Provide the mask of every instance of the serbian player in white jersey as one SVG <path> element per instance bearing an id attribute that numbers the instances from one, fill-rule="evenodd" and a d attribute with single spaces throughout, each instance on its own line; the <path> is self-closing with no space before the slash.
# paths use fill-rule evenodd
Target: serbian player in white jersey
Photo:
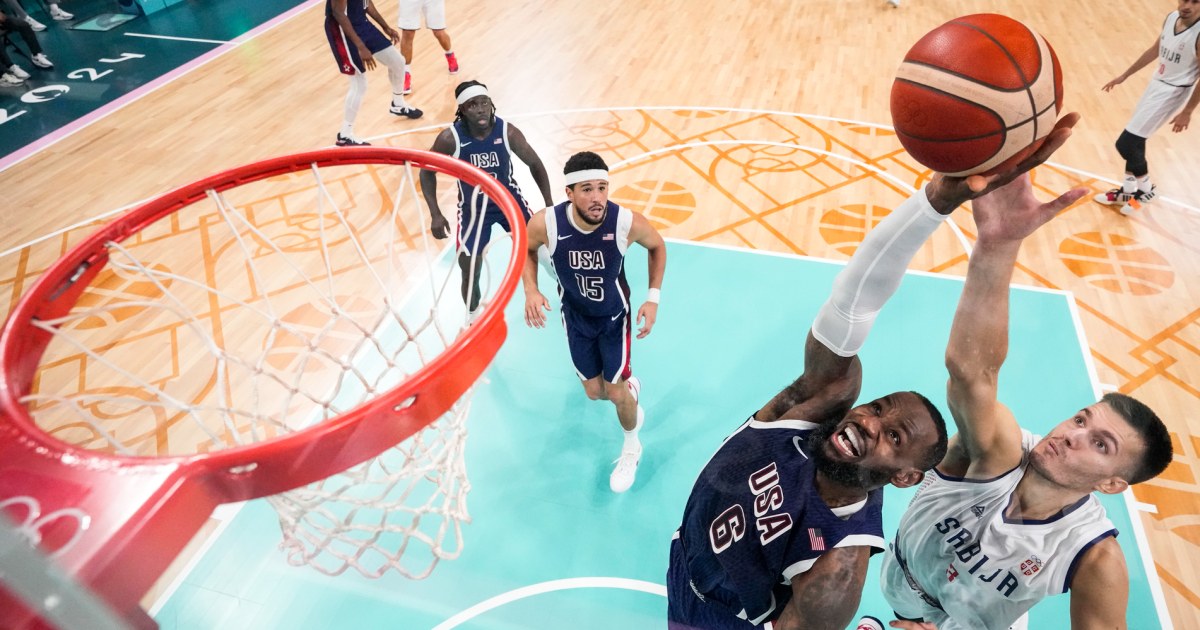
<path id="1" fill-rule="evenodd" d="M 486 85 L 474 80 L 460 83 L 455 90 L 456 116 L 449 128 L 439 133 L 432 146 L 432 151 L 451 156 L 484 170 L 512 193 L 526 222 L 532 213 L 516 180 L 512 156 L 519 158 L 528 168 L 541 193 L 545 207 L 552 204 L 549 179 L 542 161 L 519 129 L 498 117 Z M 480 303 L 479 282 L 483 259 L 494 226 L 512 232 L 507 219 L 496 203 L 489 199 L 476 197 L 474 187 L 458 179 L 458 206 L 457 239 L 458 262 L 462 273 L 461 293 L 471 315 L 476 312 Z M 431 233 L 437 239 L 447 238 L 449 231 L 449 223 L 438 206 L 436 173 L 424 169 L 420 174 L 422 193 L 431 215 Z"/>
<path id="2" fill-rule="evenodd" d="M 364 72 L 375 67 L 375 58 L 387 66 L 393 94 L 389 112 L 395 115 L 411 119 L 420 118 L 424 112 L 407 104 L 402 94 L 405 71 L 405 59 L 393 45 L 400 40 L 398 32 L 389 26 L 371 0 L 326 0 L 326 14 L 324 27 L 329 45 L 341 72 L 349 77 L 349 87 L 344 106 L 344 123 L 336 138 L 336 146 L 364 146 L 370 144 L 357 138 L 353 133 L 353 126 L 366 91 L 367 83 Z M 382 33 L 371 21 L 371 19 L 384 29 Z"/>
<path id="3" fill-rule="evenodd" d="M 1135 109 L 1130 121 L 1116 142 L 1116 148 L 1127 164 L 1122 186 L 1097 195 L 1096 202 L 1121 206 L 1121 214 L 1131 214 L 1140 204 L 1156 196 L 1155 188 L 1151 181 L 1146 156 L 1146 141 L 1161 125 L 1170 122 L 1173 132 L 1181 132 L 1188 128 L 1191 117 L 1200 101 L 1200 92 L 1195 86 L 1200 74 L 1200 0 L 1178 0 L 1178 9 L 1167 16 L 1159 36 L 1126 71 L 1101 88 L 1107 92 L 1156 59 L 1158 63 L 1153 76 Z"/>
<path id="4" fill-rule="evenodd" d="M 988 177 L 952 178 L 939 174 L 872 229 L 835 281 L 830 297 L 818 313 L 805 344 L 803 374 L 759 410 L 722 445 L 701 472 L 686 505 L 682 525 L 672 541 L 667 579 L 669 628 L 742 629 L 846 628 L 858 607 L 870 555 L 882 550 L 881 489 L 889 483 L 901 487 L 914 486 L 947 452 L 946 428 L 936 407 L 915 392 L 897 392 L 855 407 L 862 383 L 862 364 L 857 356 L 880 309 L 898 287 L 909 261 L 951 212 L 962 203 L 989 193 L 1046 160 L 1066 139 L 1078 116 L 1065 117 L 1032 156 L 1009 171 Z"/>
<path id="5" fill-rule="evenodd" d="M 973 212 L 978 234 L 946 350 L 949 377 L 947 400 L 959 433 L 951 437 L 948 453 L 922 484 L 903 517 L 891 550 L 884 556 L 883 593 L 899 619 L 891 625 L 912 630 L 1000 630 L 1027 623 L 1021 617 L 1045 596 L 1070 592 L 1071 629 L 1125 628 L 1128 593 L 1128 570 L 1113 527 L 1093 492 L 1114 494 L 1160 473 L 1172 460 L 1172 448 L 1166 426 L 1146 405 L 1126 395 L 1110 394 L 1078 411 L 1041 438 L 1022 430 L 1009 408 L 998 401 L 998 376 L 1008 350 L 1009 286 L 1022 240 L 1086 193 L 1076 188 L 1046 205 L 1036 201 L 1027 176 L 974 201 Z"/>
<path id="6" fill-rule="evenodd" d="M 646 300 L 637 311 L 638 338 L 646 337 L 654 326 L 666 263 L 666 246 L 661 236 L 645 217 L 608 200 L 608 168 L 602 158 L 591 151 L 572 154 L 563 169 L 568 201 L 535 214 L 528 223 L 529 256 L 522 276 L 526 295 L 526 323 L 532 327 L 543 328 L 550 305 L 538 288 L 537 267 L 539 248 L 547 247 L 557 279 L 561 313 L 572 361 L 589 399 L 612 401 L 625 436 L 623 446 L 610 477 L 610 489 L 620 494 L 633 485 L 642 450 L 638 435 L 644 421 L 644 410 L 638 402 L 640 383 L 632 374 L 631 359 L 632 322 L 629 287 L 624 275 L 624 259 L 629 246 L 635 242 L 647 249 L 649 287 Z"/>

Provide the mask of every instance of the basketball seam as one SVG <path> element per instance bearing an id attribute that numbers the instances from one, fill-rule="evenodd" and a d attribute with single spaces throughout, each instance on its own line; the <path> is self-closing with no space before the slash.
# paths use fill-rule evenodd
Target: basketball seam
<path id="1" fill-rule="evenodd" d="M 904 60 L 903 63 L 913 65 L 929 68 L 937 71 L 938 73 L 956 77 L 968 82 L 976 84 L 997 92 L 1006 93 L 1017 93 L 1023 91 L 1030 91 L 1028 86 L 1016 88 L 1005 88 L 996 86 L 978 79 L 952 70 L 944 67 L 925 62 L 910 60 Z M 1024 79 L 1023 73 L 1021 78 Z"/>
<path id="2" fill-rule="evenodd" d="M 997 120 L 1000 128 L 1006 133 L 1011 127 L 1007 126 L 1002 116 L 993 110 L 980 103 L 966 99 L 960 96 L 926 84 L 917 83 L 907 79 L 897 78 L 896 82 L 908 84 L 946 96 L 957 101 L 975 106 L 981 111 L 985 112 Z M 980 135 L 950 138 L 932 138 L 920 136 L 904 131 L 902 135 L 918 140 L 929 142 L 959 142 L 983 139 L 995 135 L 995 131 Z"/>
<path id="3" fill-rule="evenodd" d="M 995 44 L 1009 60 L 1025 85 L 1024 89 L 1028 98 L 1031 112 L 1037 112 L 1037 103 L 1031 89 L 1034 84 L 1025 74 L 1013 55 L 1002 43 L 989 33 L 970 23 L 958 21 L 952 22 L 976 31 Z M 1041 50 L 1042 38 L 1022 23 L 1016 22 L 1034 39 L 1038 62 L 1039 74 L 1045 71 Z M 1036 114 L 1033 121 L 1033 137 L 1038 138 L 1038 124 Z M 1053 73 L 1053 67 L 1050 72 Z"/>

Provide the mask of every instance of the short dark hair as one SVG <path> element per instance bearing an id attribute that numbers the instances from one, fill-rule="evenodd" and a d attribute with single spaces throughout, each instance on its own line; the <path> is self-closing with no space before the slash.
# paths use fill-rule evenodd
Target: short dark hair
<path id="1" fill-rule="evenodd" d="M 922 471 L 931 469 L 943 460 L 948 450 L 948 435 L 945 421 L 943 416 L 936 406 L 925 396 L 915 391 L 908 391 L 921 401 L 932 418 L 937 435 L 937 440 L 932 450 L 927 454 L 925 459 L 920 463 Z"/>
<path id="2" fill-rule="evenodd" d="M 1139 461 L 1135 463 L 1126 480 L 1131 484 L 1141 483 L 1155 477 L 1164 471 L 1173 459 L 1173 448 L 1168 430 L 1165 424 L 1151 408 L 1137 399 L 1121 393 L 1112 392 L 1104 395 L 1100 402 L 1106 403 L 1128 423 L 1142 439 L 1145 449 Z"/>
<path id="3" fill-rule="evenodd" d="M 573 154 L 567 161 L 563 170 L 564 175 L 574 172 L 585 170 L 601 170 L 608 171 L 608 167 L 602 158 L 598 154 L 588 151 L 584 151 Z M 571 185 L 572 191 L 575 185 Z"/>

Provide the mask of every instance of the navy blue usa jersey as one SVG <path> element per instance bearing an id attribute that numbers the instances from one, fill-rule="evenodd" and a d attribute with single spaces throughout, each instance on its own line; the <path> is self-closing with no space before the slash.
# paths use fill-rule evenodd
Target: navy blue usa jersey
<path id="1" fill-rule="evenodd" d="M 629 289 L 625 276 L 623 266 L 633 220 L 633 212 L 609 201 L 602 223 L 590 232 L 579 229 L 576 215 L 570 200 L 555 206 L 546 213 L 548 247 L 559 284 L 559 294 L 564 305 L 582 314 L 595 317 L 609 317 L 629 311 Z"/>
<path id="2" fill-rule="evenodd" d="M 495 117 L 495 122 L 488 136 L 481 140 L 474 138 L 470 133 L 465 121 L 459 120 L 452 123 L 451 130 L 456 144 L 452 156 L 474 165 L 494 177 L 512 193 L 527 219 L 529 215 L 529 208 L 515 179 L 513 165 L 508 140 L 508 124 L 499 117 Z M 466 211 L 473 200 L 474 187 L 458 179 L 459 205 L 460 212 Z M 487 209 L 499 213 L 499 207 L 489 200 Z"/>
<path id="3" fill-rule="evenodd" d="M 871 491 L 863 503 L 831 510 L 820 497 L 815 486 L 815 465 L 802 449 L 805 437 L 819 425 L 799 420 L 760 422 L 751 418 L 726 440 L 702 470 L 689 497 L 678 536 L 682 547 L 687 583 L 673 586 L 671 597 L 699 597 L 757 625 L 776 616 L 791 596 L 791 580 L 809 570 L 822 554 L 836 547 L 869 546 L 873 553 L 883 550 L 882 513 L 882 491 Z"/>

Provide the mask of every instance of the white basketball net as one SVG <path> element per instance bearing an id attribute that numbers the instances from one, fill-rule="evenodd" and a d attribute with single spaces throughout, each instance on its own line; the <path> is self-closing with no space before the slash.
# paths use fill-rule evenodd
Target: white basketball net
<path id="1" fill-rule="evenodd" d="M 207 452 L 268 439 L 333 418 L 390 389 L 441 353 L 468 324 L 454 248 L 429 236 L 428 211 L 418 195 L 412 166 L 350 165 L 321 168 L 240 185 L 182 209 L 120 243 L 109 243 L 110 261 L 67 316 L 38 324 L 55 335 L 42 361 L 31 394 L 23 400 L 42 429 L 61 439 L 86 448 L 129 455 L 160 456 Z M 392 569 L 410 577 L 426 577 L 440 558 L 454 558 L 461 552 L 461 522 L 469 520 L 466 503 L 469 487 L 463 457 L 470 391 L 450 411 L 421 432 L 373 460 L 318 483 L 269 498 L 279 515 L 288 562 L 310 565 L 324 573 L 339 574 L 351 568 L 374 578 Z M 485 304 L 490 300 L 498 280 L 486 264 L 479 283 Z M 444 193 L 440 204 L 446 213 L 455 203 Z M 478 192 L 472 202 L 479 208 L 486 199 Z"/>

